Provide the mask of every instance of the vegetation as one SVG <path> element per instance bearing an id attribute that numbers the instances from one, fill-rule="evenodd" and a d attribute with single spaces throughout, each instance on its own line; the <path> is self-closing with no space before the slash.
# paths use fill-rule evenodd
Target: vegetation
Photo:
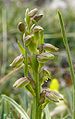
<path id="1" fill-rule="evenodd" d="M 6 118 L 15 119 L 50 119 L 74 119 L 75 117 L 75 100 L 75 83 L 74 78 L 75 80 L 74 71 L 75 66 L 74 55 L 74 38 L 75 36 L 73 30 L 74 32 L 74 13 L 71 8 L 70 10 L 70 5 L 66 1 L 63 3 L 67 3 L 66 9 L 64 8 L 58 11 L 58 14 L 56 14 L 56 10 L 52 10 L 51 6 L 53 2 L 50 2 L 50 7 L 51 8 L 47 9 L 47 3 L 42 5 L 42 2 L 40 5 L 39 3 L 34 1 L 29 4 L 28 0 L 26 2 L 22 1 L 17 1 L 9 2 L 9 5 L 8 3 L 4 1 L 0 1 L 1 5 L 2 15 L 0 12 L 0 17 L 2 21 L 0 21 L 0 25 L 2 26 L 0 30 L 0 48 L 1 46 L 0 55 L 0 67 L 1 65 L 0 72 L 1 73 L 0 80 L 0 118 L 3 119 L 8 119 Z M 28 10 L 36 7 L 35 4 L 37 5 L 37 8 L 33 9 L 34 10 Z M 65 24 L 64 25 L 63 19 L 64 17 Z M 11 12 L 9 13 L 10 8 L 11 8 Z M 18 23 L 18 27 L 16 29 L 16 27 Z M 3 5 L 4 7 L 6 9 L 3 9 Z M 14 60 L 12 58 L 16 57 Z M 40 8 L 38 12 L 38 8 Z M 26 13 L 24 10 L 26 9 Z M 60 32 L 61 29 L 61 34 Z M 63 14 L 63 18 L 62 17 Z"/>
<path id="2" fill-rule="evenodd" d="M 74 71 L 73 67 L 72 62 L 70 51 L 68 44 L 68 40 L 67 39 L 65 30 L 64 25 L 61 14 L 60 13 L 59 11 L 58 13 L 60 22 L 62 35 L 63 36 L 63 40 L 66 50 L 68 58 L 68 60 L 70 68 L 71 78 L 73 81 L 73 91 L 72 89 L 73 97 L 73 102 L 72 106 L 73 106 L 72 119 L 74 119 L 75 117 L 75 78 Z"/>

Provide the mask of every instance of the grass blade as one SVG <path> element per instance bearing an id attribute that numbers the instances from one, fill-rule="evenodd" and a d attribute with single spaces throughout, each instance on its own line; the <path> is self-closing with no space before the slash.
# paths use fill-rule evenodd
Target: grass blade
<path id="1" fill-rule="evenodd" d="M 9 97 L 5 95 L 2 95 L 2 98 L 10 103 L 20 114 L 23 119 L 30 119 L 27 114 L 20 105 L 15 102 L 14 100 Z"/>
<path id="2" fill-rule="evenodd" d="M 64 45 L 66 50 L 68 61 L 70 67 L 70 71 L 71 77 L 73 84 L 73 103 L 72 107 L 73 105 L 73 110 L 72 119 L 75 119 L 75 79 L 74 70 L 72 62 L 71 54 L 70 53 L 70 49 L 68 43 L 68 39 L 67 38 L 65 29 L 63 19 L 61 14 L 59 10 L 58 12 L 59 20 L 61 28 L 61 32 L 62 34 Z"/>
<path id="3" fill-rule="evenodd" d="M 4 110 L 4 100 L 2 100 L 2 110 L 1 115 L 1 119 L 4 119 L 4 113 L 5 115 Z"/>
<path id="4" fill-rule="evenodd" d="M 48 106 L 49 105 L 47 105 L 44 110 L 45 111 L 45 115 L 46 119 L 51 119 L 50 112 Z"/>

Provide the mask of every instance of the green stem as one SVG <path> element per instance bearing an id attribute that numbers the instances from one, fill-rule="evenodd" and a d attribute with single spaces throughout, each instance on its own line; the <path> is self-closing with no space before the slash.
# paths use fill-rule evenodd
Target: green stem
<path id="1" fill-rule="evenodd" d="M 70 68 L 71 77 L 73 84 L 73 103 L 72 107 L 73 105 L 73 110 L 72 119 L 75 119 L 75 82 L 74 69 L 72 63 L 71 54 L 70 53 L 70 49 L 68 44 L 68 40 L 66 34 L 63 20 L 60 12 L 58 11 L 59 19 L 61 28 L 61 32 L 62 34 L 64 44 L 66 49 L 68 61 Z"/>
<path id="2" fill-rule="evenodd" d="M 39 77 L 39 73 L 38 69 L 39 67 L 38 62 L 36 56 L 37 55 L 33 55 L 33 61 L 32 59 L 33 63 L 33 71 L 34 79 L 36 83 L 36 90 L 35 88 L 36 92 L 36 98 L 35 96 L 36 103 L 36 107 L 35 105 L 36 109 L 35 119 L 41 119 L 41 113 L 39 112 L 41 112 L 39 104 L 40 96 L 40 88 Z"/>
<path id="3" fill-rule="evenodd" d="M 25 52 L 25 76 L 28 76 L 28 61 L 27 52 Z"/>
<path id="4" fill-rule="evenodd" d="M 25 49 L 24 55 L 24 76 L 26 76 L 27 78 L 28 74 L 28 61 L 27 52 Z M 25 42 L 23 40 L 24 46 L 24 50 L 25 48 L 26 50 Z"/>

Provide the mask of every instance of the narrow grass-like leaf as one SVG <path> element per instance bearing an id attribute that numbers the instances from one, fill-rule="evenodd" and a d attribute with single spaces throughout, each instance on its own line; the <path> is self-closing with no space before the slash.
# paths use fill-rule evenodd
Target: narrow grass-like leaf
<path id="1" fill-rule="evenodd" d="M 20 112 L 21 117 L 24 119 L 30 119 L 27 114 L 20 105 L 15 102 L 14 100 L 9 97 L 5 95 L 2 95 L 2 98 L 10 103 L 18 112 L 19 114 Z"/>
<path id="2" fill-rule="evenodd" d="M 70 68 L 71 78 L 73 82 L 73 103 L 72 107 L 73 105 L 73 110 L 72 119 L 75 119 L 75 79 L 74 70 L 72 62 L 71 54 L 70 53 L 70 49 L 68 43 L 68 41 L 65 29 L 63 19 L 61 14 L 59 10 L 58 12 L 59 20 L 61 28 L 62 38 L 63 36 L 64 47 L 65 45 L 67 55 L 68 61 Z"/>
<path id="3" fill-rule="evenodd" d="M 44 110 L 46 119 L 51 119 L 50 115 L 50 111 L 49 110 L 48 105 L 47 105 Z"/>
<path id="4" fill-rule="evenodd" d="M 4 100 L 2 100 L 2 110 L 1 115 L 1 119 L 4 119 L 4 113 L 5 115 L 4 110 Z"/>

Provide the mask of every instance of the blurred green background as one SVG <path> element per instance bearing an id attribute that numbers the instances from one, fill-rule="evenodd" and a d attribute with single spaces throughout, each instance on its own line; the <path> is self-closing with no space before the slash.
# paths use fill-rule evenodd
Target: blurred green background
<path id="1" fill-rule="evenodd" d="M 39 24 L 44 28 L 44 32 L 45 42 L 48 42 L 58 47 L 59 48 L 59 52 L 57 54 L 58 57 L 54 63 L 51 63 L 51 62 L 47 64 L 50 68 L 51 69 L 52 67 L 54 72 L 53 76 L 59 80 L 60 84 L 60 92 L 62 92 L 65 96 L 67 99 L 69 96 L 69 100 L 67 100 L 71 103 L 72 98 L 71 95 L 71 91 L 72 83 L 70 77 L 67 60 L 63 42 L 60 30 L 59 19 L 58 20 L 57 10 L 59 9 L 62 13 L 64 19 L 65 25 L 66 30 L 70 48 L 72 56 L 74 67 L 75 65 L 75 0 L 0 0 L 0 95 L 3 94 L 5 94 L 11 97 L 17 101 L 25 110 L 28 110 L 29 103 L 31 99 L 31 95 L 26 92 L 25 93 L 24 89 L 17 89 L 17 90 L 13 88 L 13 84 L 15 81 L 16 80 L 22 76 L 23 76 L 23 70 L 19 70 L 13 73 L 12 70 L 9 65 L 11 65 L 10 64 L 16 56 L 20 54 L 19 51 L 16 40 L 18 39 L 22 39 L 22 35 L 19 31 L 17 27 L 19 21 L 24 21 L 24 16 L 26 8 L 32 9 L 36 7 L 39 9 L 39 13 L 43 13 L 44 15 L 41 21 L 39 21 Z M 66 82 L 66 78 L 64 78 L 65 73 L 69 74 L 68 80 Z M 2 108 L 0 105 L 0 113 L 1 115 Z M 17 116 L 14 111 L 12 108 L 13 113 Z M 65 82 L 65 84 L 62 83 Z M 9 112 L 10 111 L 6 112 L 9 113 Z M 69 92 L 68 90 L 69 88 Z M 65 91 L 66 89 L 66 93 Z"/>

